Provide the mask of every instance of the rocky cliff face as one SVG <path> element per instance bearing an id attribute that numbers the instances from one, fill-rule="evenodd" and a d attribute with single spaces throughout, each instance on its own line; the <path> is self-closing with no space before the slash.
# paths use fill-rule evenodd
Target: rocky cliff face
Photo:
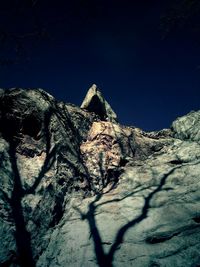
<path id="1" fill-rule="evenodd" d="M 33 90 L 12 89 L 0 91 L 0 261 L 0 266 L 24 267 L 31 266 L 44 267 L 69 266 L 96 267 L 124 267 L 131 266 L 142 267 L 165 266 L 194 267 L 200 266 L 200 127 L 200 112 L 192 112 L 174 121 L 171 128 L 156 132 L 145 132 L 135 127 L 127 127 L 119 124 L 115 113 L 94 85 L 89 91 L 80 108 L 70 104 L 58 102 L 50 95 L 41 89 Z"/>

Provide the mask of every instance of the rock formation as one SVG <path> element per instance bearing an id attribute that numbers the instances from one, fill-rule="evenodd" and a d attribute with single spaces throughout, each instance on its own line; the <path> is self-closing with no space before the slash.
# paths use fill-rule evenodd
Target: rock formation
<path id="1" fill-rule="evenodd" d="M 116 122 L 117 120 L 117 116 L 115 112 L 114 112 L 109 104 L 105 99 L 95 84 L 94 83 L 90 89 L 89 89 L 83 102 L 81 105 L 81 108 L 84 109 L 88 110 L 88 111 L 96 113 L 102 120 L 107 120 L 112 122 Z"/>
<path id="2" fill-rule="evenodd" d="M 53 97 L 41 89 L 29 90 L 18 89 L 0 90 L 0 238 L 0 266 L 21 267 L 31 266 L 44 267 L 80 267 L 125 267 L 130 266 L 141 267 L 166 266 L 189 267 L 200 266 L 200 127 L 200 111 L 192 112 L 174 121 L 171 128 L 155 132 L 145 132 L 138 128 L 120 125 L 117 121 L 117 116 L 94 85 L 89 91 L 81 107 L 56 101 Z"/>

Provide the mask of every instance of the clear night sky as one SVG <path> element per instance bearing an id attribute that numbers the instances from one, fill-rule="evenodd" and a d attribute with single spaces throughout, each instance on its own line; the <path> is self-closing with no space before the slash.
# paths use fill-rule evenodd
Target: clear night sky
<path id="1" fill-rule="evenodd" d="M 200 93 L 200 46 L 193 35 L 177 31 L 163 40 L 161 36 L 160 25 L 160 16 L 166 13 L 172 1 L 112 0 L 90 0 L 52 1 L 38 0 L 32 7 L 26 4 L 30 1 L 5 1 L 0 10 L 1 31 L 5 31 L 8 37 L 0 47 L 0 59 L 20 57 L 16 63 L 0 67 L 0 88 L 14 87 L 33 88 L 41 87 L 52 94 L 58 99 L 80 105 L 88 88 L 94 83 L 98 84 L 102 92 L 117 114 L 121 123 L 138 126 L 146 130 L 155 130 L 169 127 L 172 121 L 177 117 L 185 114 L 192 110 L 200 109 L 199 101 Z M 16 39 L 12 37 L 13 32 L 17 37 L 30 34 L 30 37 L 22 38 L 19 45 L 23 47 L 20 51 L 20 55 L 16 54 Z M 31 36 L 38 29 L 44 29 L 49 37 L 43 39 L 41 36 Z"/>

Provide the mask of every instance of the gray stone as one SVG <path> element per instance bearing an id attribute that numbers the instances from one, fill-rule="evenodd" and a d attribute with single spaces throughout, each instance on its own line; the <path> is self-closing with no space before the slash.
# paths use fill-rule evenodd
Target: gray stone
<path id="1" fill-rule="evenodd" d="M 84 109 L 88 110 L 88 111 L 96 113 L 102 119 L 100 120 L 105 120 L 113 122 L 117 122 L 117 116 L 115 112 L 112 109 L 110 105 L 105 99 L 95 84 L 93 84 L 91 88 L 90 87 L 86 95 L 86 96 L 81 105 L 81 108 Z"/>
<path id="2" fill-rule="evenodd" d="M 179 138 L 183 140 L 189 140 L 193 141 L 200 142 L 200 111 L 193 111 L 188 114 L 182 117 L 177 118 L 173 123 L 172 125 L 172 129 L 174 132 L 175 137 Z"/>
<path id="3" fill-rule="evenodd" d="M 50 95 L 41 89 L 30 90 L 16 89 L 1 91 L 0 98 L 0 232 L 1 239 L 0 250 L 0 266 L 72 267 L 123 267 L 132 266 L 136 267 L 171 266 L 183 267 L 200 266 L 200 176 L 199 111 L 190 113 L 172 123 L 172 129 L 167 129 L 157 132 L 145 132 L 138 128 L 122 126 L 116 122 L 116 117 L 97 89 L 93 86 L 81 109 L 74 105 L 58 102 Z M 98 96 L 99 106 L 103 105 L 103 114 L 89 108 L 94 95 Z"/>

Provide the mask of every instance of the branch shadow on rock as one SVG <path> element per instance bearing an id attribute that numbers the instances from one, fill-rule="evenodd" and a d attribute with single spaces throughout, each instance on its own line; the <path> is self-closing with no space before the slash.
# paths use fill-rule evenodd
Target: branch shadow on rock
<path id="1" fill-rule="evenodd" d="M 51 140 L 49 131 L 49 127 L 51 116 L 51 112 L 47 112 L 45 116 L 44 125 L 44 132 L 46 144 L 46 157 L 44 161 L 43 165 L 38 176 L 35 180 L 34 184 L 29 188 L 25 190 L 22 185 L 22 181 L 19 169 L 17 162 L 16 147 L 17 149 L 17 133 L 12 133 L 7 131 L 2 133 L 4 139 L 8 142 L 9 146 L 8 152 L 12 171 L 13 179 L 13 190 L 10 198 L 1 190 L 5 198 L 9 204 L 12 211 L 12 215 L 15 227 L 15 236 L 17 252 L 15 259 L 15 263 L 22 267 L 34 267 L 35 265 L 31 243 L 31 236 L 26 227 L 26 223 L 21 202 L 24 196 L 31 194 L 34 194 L 37 187 L 40 183 L 45 174 L 50 168 L 55 160 L 55 156 L 57 147 L 51 148 Z M 7 264 L 5 262 L 1 264 Z M 9 264 L 10 260 L 7 261 Z"/>
<path id="2" fill-rule="evenodd" d="M 149 189 L 153 186 L 145 187 L 141 188 L 132 192 L 126 196 L 122 198 L 118 198 L 107 201 L 97 204 L 97 203 L 106 193 L 101 193 L 97 194 L 94 200 L 89 204 L 87 213 L 83 213 L 78 207 L 73 207 L 80 215 L 82 220 L 87 220 L 94 246 L 94 251 L 96 256 L 97 264 L 101 267 L 113 267 L 114 257 L 116 253 L 120 248 L 123 242 L 126 232 L 147 218 L 149 213 L 150 203 L 152 199 L 157 193 L 161 191 L 166 183 L 168 176 L 172 174 L 176 169 L 180 168 L 180 166 L 175 167 L 162 176 L 159 183 L 144 199 L 144 204 L 141 210 L 141 212 L 138 216 L 122 226 L 118 231 L 112 244 L 107 254 L 104 249 L 100 231 L 97 225 L 96 218 L 96 211 L 98 207 L 105 205 L 112 202 L 118 202 L 123 200 L 128 197 L 132 196 L 137 193 L 146 189 Z"/>

